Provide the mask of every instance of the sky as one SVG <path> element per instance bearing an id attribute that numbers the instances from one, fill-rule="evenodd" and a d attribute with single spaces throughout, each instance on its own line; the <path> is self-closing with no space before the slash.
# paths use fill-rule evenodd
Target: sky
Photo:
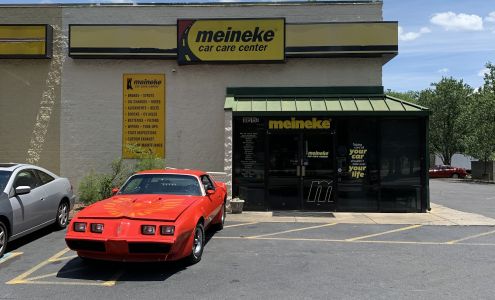
<path id="1" fill-rule="evenodd" d="M 396 91 L 421 90 L 431 87 L 431 83 L 438 82 L 443 77 L 452 77 L 465 82 L 474 88 L 480 87 L 483 82 L 483 75 L 486 71 L 485 64 L 489 62 L 495 63 L 495 0 L 383 0 L 383 20 L 388 21 L 399 21 L 399 54 L 385 65 L 383 69 L 383 84 L 385 88 Z M 35 3 L 116 3 L 139 2 L 147 3 L 154 2 L 205 2 L 205 0 L 104 0 L 0 0 L 0 4 L 16 3 L 20 4 Z M 233 0 L 218 0 L 222 2 L 236 2 Z M 215 2 L 215 0 L 210 0 L 206 2 Z"/>

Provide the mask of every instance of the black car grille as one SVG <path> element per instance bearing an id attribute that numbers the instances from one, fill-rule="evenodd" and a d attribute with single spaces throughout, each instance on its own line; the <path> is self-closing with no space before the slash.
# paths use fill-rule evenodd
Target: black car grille
<path id="1" fill-rule="evenodd" d="M 96 241 L 76 240 L 68 240 L 67 243 L 69 247 L 70 248 L 77 251 L 81 250 L 88 251 L 104 252 L 106 251 L 104 242 Z"/>
<path id="2" fill-rule="evenodd" d="M 157 243 L 135 242 L 133 243 L 129 243 L 128 245 L 129 253 L 137 254 L 144 253 L 163 254 L 167 254 L 170 250 L 171 246 L 170 244 L 158 243 Z"/>

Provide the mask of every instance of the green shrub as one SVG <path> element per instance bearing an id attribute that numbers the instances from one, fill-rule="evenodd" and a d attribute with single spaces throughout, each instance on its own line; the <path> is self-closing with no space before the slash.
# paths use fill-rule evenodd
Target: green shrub
<path id="1" fill-rule="evenodd" d="M 138 158 L 134 161 L 126 161 L 121 158 L 115 159 L 111 164 L 111 173 L 107 174 L 103 173 L 102 174 L 91 172 L 87 175 L 83 177 L 79 184 L 78 193 L 79 200 L 86 205 L 108 198 L 112 195 L 112 189 L 116 187 L 121 187 L 128 177 L 132 174 L 139 171 L 153 169 L 161 169 L 165 168 L 165 163 L 164 159 L 157 157 L 154 153 L 145 151 L 141 148 L 134 145 L 126 145 L 133 153 L 137 154 Z"/>
<path id="2" fill-rule="evenodd" d="M 133 153 L 137 155 L 138 159 L 134 165 L 133 170 L 135 172 L 146 170 L 157 169 L 161 169 L 165 168 L 165 163 L 164 159 L 157 157 L 155 153 L 145 150 L 145 149 L 135 145 L 129 145 L 129 144 L 125 146 Z"/>
<path id="3" fill-rule="evenodd" d="M 92 171 L 87 176 L 83 177 L 79 185 L 78 192 L 79 199 L 82 203 L 86 204 L 90 204 L 97 201 L 103 199 L 101 192 L 101 174 L 96 174 Z"/>

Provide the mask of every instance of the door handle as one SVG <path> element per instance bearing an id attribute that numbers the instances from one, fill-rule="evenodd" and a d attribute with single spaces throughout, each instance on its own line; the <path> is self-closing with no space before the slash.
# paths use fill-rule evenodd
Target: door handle
<path id="1" fill-rule="evenodd" d="M 298 165 L 296 168 L 296 175 L 299 176 L 301 175 L 301 167 Z"/>
<path id="2" fill-rule="evenodd" d="M 42 197 L 40 200 L 40 201 L 44 201 L 46 199 Z"/>
<path id="3" fill-rule="evenodd" d="M 307 167 L 303 166 L 302 167 L 302 177 L 306 176 L 305 175 L 305 168 Z"/>

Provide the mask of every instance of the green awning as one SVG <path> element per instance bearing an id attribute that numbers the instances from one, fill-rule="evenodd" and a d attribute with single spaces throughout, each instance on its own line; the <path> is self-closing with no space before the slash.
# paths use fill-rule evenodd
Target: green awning
<path id="1" fill-rule="evenodd" d="M 366 96 L 360 95 L 356 97 L 325 97 L 321 96 L 315 97 L 272 97 L 236 97 L 230 96 L 226 98 L 224 109 L 231 110 L 236 114 L 265 115 L 281 115 L 298 113 L 314 115 L 318 114 L 353 115 L 428 115 L 430 111 L 426 108 L 394 97 L 384 95 L 376 96 Z"/>

